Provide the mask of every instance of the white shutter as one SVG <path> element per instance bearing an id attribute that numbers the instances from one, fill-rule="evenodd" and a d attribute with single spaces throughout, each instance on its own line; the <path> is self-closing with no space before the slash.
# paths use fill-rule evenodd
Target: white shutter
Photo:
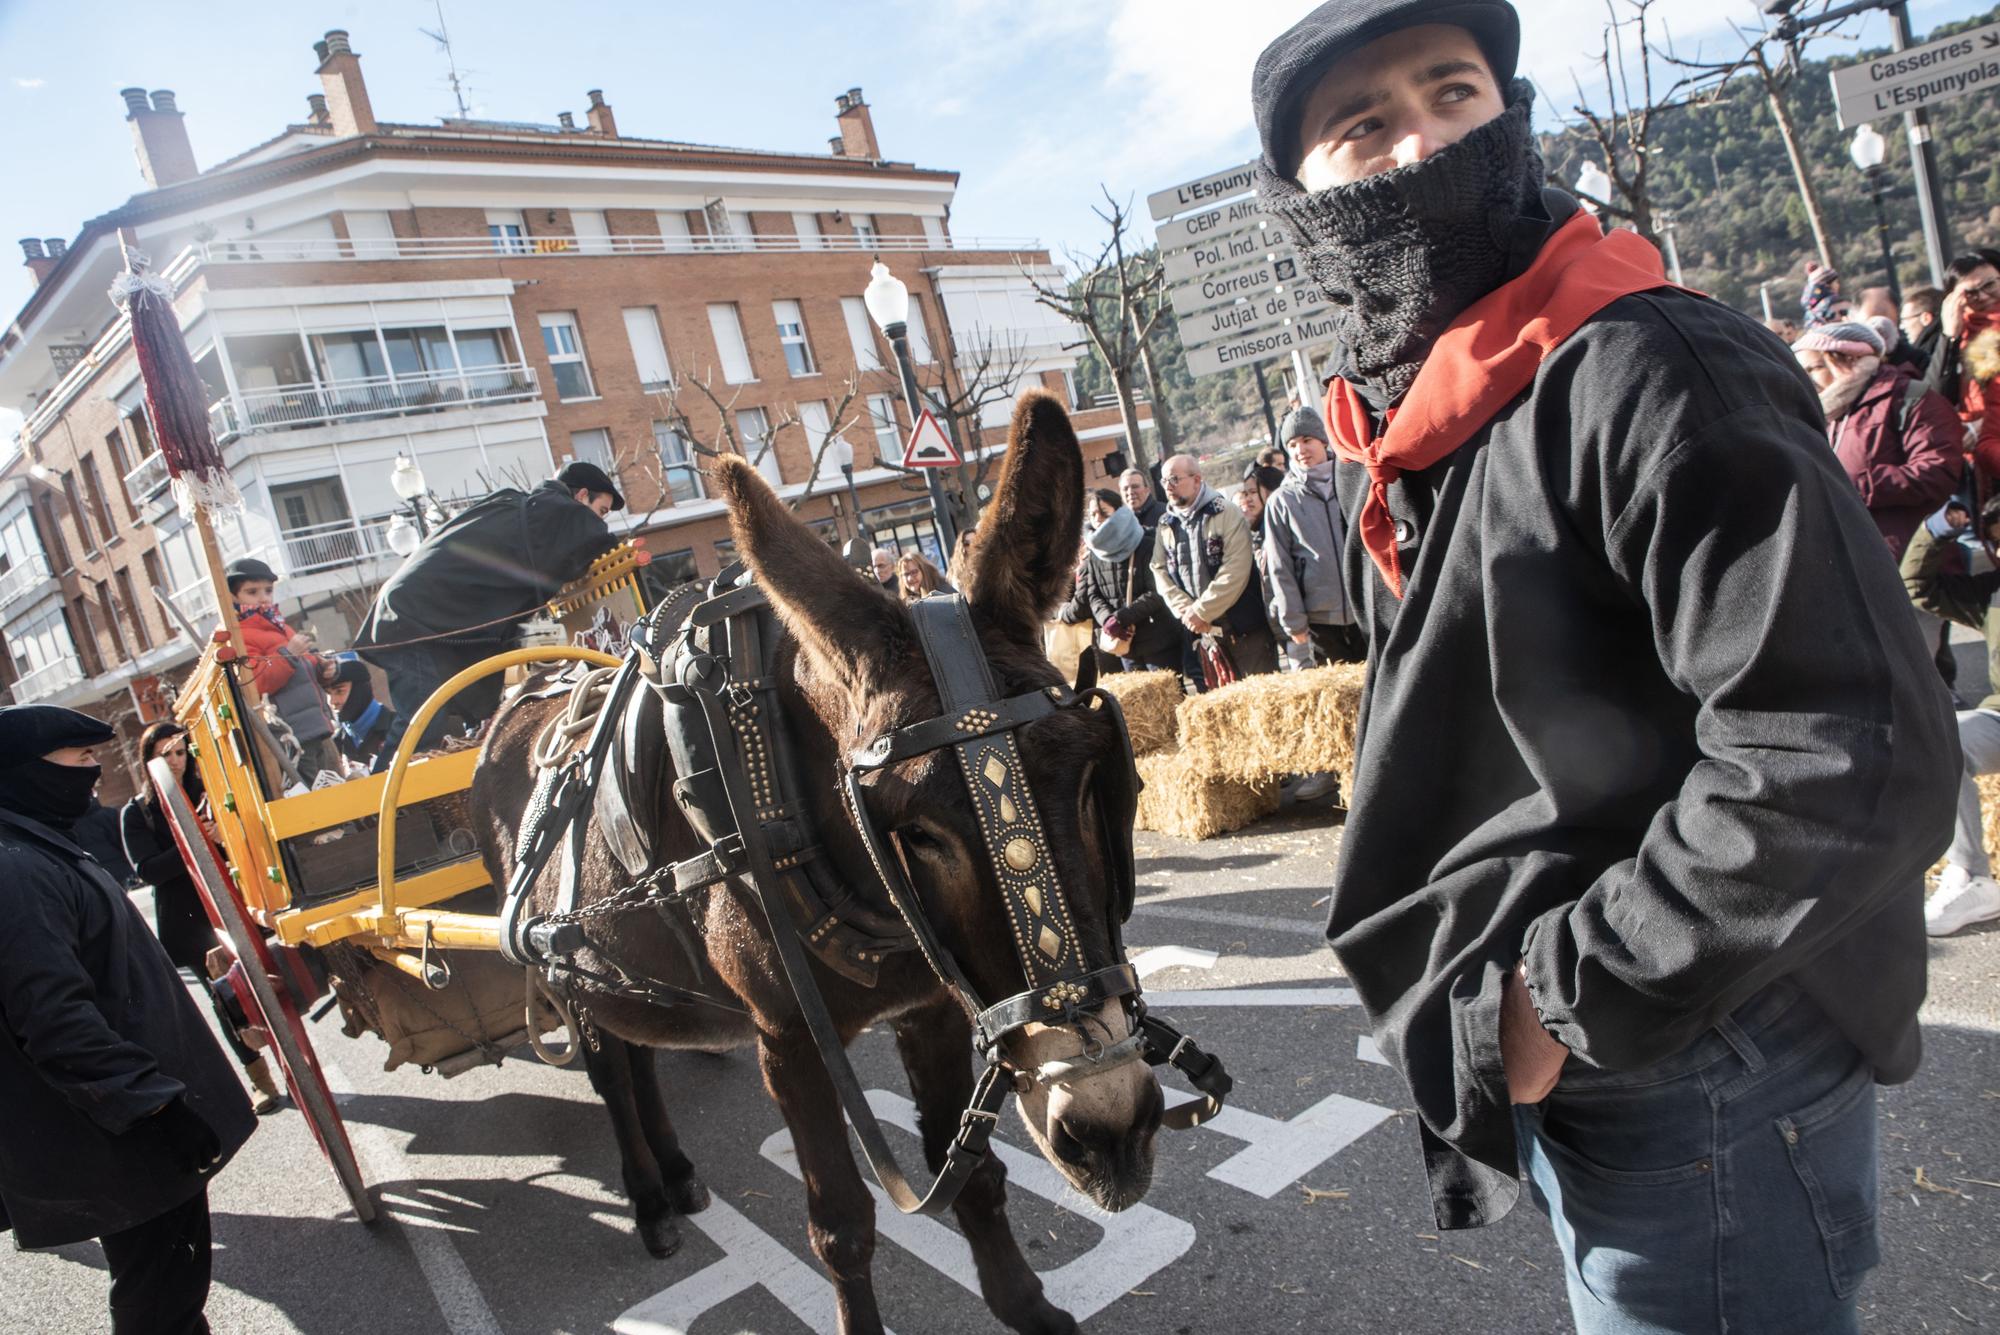
<path id="1" fill-rule="evenodd" d="M 361 211 L 347 210 L 344 215 L 353 253 L 358 258 L 393 258 L 398 254 L 395 237 L 389 214 L 385 211 Z"/>
<path id="2" fill-rule="evenodd" d="M 827 405 L 821 401 L 805 401 L 798 405 L 800 421 L 804 430 L 808 449 L 819 461 L 817 476 L 824 481 L 838 481 L 842 478 L 840 445 L 838 441 L 821 450 L 831 426 Z"/>
<path id="3" fill-rule="evenodd" d="M 652 307 L 625 308 L 622 312 L 642 388 L 649 391 L 664 387 L 672 381 L 672 375 L 656 312 Z"/>
<path id="4" fill-rule="evenodd" d="M 926 215 L 921 218 L 924 233 L 932 249 L 945 249 L 947 245 L 942 219 Z"/>
<path id="5" fill-rule="evenodd" d="M 912 360 L 918 364 L 928 364 L 933 360 L 932 349 L 928 338 L 921 301 L 913 298 L 910 304 L 907 322 L 907 333 Z"/>
<path id="6" fill-rule="evenodd" d="M 858 297 L 842 297 L 841 304 L 844 318 L 858 369 L 864 371 L 882 370 L 884 365 L 875 340 L 873 324 L 863 300 Z"/>
<path id="7" fill-rule="evenodd" d="M 733 303 L 708 304 L 707 312 L 726 383 L 733 384 L 751 383 L 756 379 L 745 344 L 737 309 Z"/>
<path id="8" fill-rule="evenodd" d="M 754 228 L 750 211 L 730 209 L 725 211 L 728 230 L 732 237 L 730 249 L 753 249 L 755 245 L 754 238 Z"/>
<path id="9" fill-rule="evenodd" d="M 746 456 L 773 487 L 778 488 L 784 484 L 776 445 L 768 440 L 770 434 L 767 415 L 762 408 L 748 408 L 737 411 L 739 443 Z"/>
<path id="10" fill-rule="evenodd" d="M 791 216 L 799 239 L 800 250 L 818 250 L 822 248 L 821 234 L 816 215 L 810 212 L 793 212 Z"/>
<path id="11" fill-rule="evenodd" d="M 662 250 L 669 252 L 681 252 L 693 249 L 690 229 L 685 211 L 658 211 L 655 216 L 662 240 Z"/>
<path id="12" fill-rule="evenodd" d="M 605 214 L 599 210 L 572 210 L 571 215 L 572 226 L 579 250 L 584 254 L 597 255 L 610 254 L 612 250 Z"/>

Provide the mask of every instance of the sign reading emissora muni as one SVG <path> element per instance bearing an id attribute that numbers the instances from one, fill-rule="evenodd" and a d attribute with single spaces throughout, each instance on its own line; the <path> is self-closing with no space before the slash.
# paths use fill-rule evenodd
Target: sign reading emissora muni
<path id="1" fill-rule="evenodd" d="M 1885 54 L 1832 70 L 1831 81 L 1840 124 L 1844 128 L 2000 87 L 2000 23 L 1994 23 L 1906 50 Z"/>

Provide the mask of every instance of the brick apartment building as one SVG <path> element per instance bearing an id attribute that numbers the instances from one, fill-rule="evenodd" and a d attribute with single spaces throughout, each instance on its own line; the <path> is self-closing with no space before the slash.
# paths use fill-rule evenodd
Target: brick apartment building
<path id="1" fill-rule="evenodd" d="M 334 30 L 314 47 L 320 84 L 306 120 L 225 161 L 200 169 L 172 91 L 122 92 L 145 190 L 64 240 L 22 241 L 39 286 L 0 338 L 0 400 L 25 414 L 17 453 L 0 471 L 0 673 L 15 700 L 66 703 L 117 721 L 127 742 L 162 709 L 160 686 L 195 656 L 180 619 L 206 633 L 215 613 L 191 535 L 168 492 L 126 331 L 104 293 L 121 265 L 120 228 L 176 287 L 180 321 L 212 400 L 211 421 L 247 506 L 217 533 L 225 555 L 258 554 L 280 571 L 287 615 L 337 647 L 395 561 L 389 532 L 406 506 L 390 482 L 399 457 L 413 459 L 444 507 L 502 484 L 533 484 L 573 457 L 597 461 L 619 476 L 629 507 L 615 522 L 645 537 L 662 583 L 714 572 L 730 555 L 721 504 L 706 497 L 701 459 L 733 440 L 833 543 L 855 532 L 844 459 L 867 527 L 890 545 L 934 544 L 921 489 L 881 463 L 910 431 L 890 354 L 859 299 L 877 258 L 910 286 L 918 379 L 948 398 L 981 366 L 991 392 L 972 449 L 997 447 L 1013 392 L 1036 383 L 1069 394 L 1073 333 L 1034 301 L 1026 272 L 1054 272 L 1037 243 L 957 238 L 948 223 L 957 174 L 884 160 L 860 89 L 840 95 L 831 150 L 823 155 L 722 148 L 623 135 L 600 91 L 590 91 L 583 124 L 448 120 L 429 126 L 379 121 L 347 33 Z M 1124 444 L 1115 409 L 1078 406 L 1076 424 L 1100 482 Z"/>

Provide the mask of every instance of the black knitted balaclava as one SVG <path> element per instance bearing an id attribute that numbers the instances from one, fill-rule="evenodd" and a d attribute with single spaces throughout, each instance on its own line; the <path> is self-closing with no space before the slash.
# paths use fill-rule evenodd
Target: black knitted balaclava
<path id="1" fill-rule="evenodd" d="M 1342 371 L 1380 408 L 1394 404 L 1408 390 L 1437 336 L 1465 308 L 1518 273 L 1547 236 L 1548 214 L 1540 198 L 1546 171 L 1531 130 L 1532 87 L 1517 78 L 1500 115 L 1422 162 L 1313 193 L 1261 162 L 1257 185 L 1265 208 L 1280 220 L 1300 252 L 1309 276 L 1331 303 L 1346 364 Z"/>

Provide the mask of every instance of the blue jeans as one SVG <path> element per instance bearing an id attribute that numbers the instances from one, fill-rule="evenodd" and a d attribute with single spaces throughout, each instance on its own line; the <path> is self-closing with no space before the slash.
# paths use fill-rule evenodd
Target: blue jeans
<path id="1" fill-rule="evenodd" d="M 1537 1204 L 1550 1218 L 1564 1259 L 1572 1313 L 1580 1335 L 1836 1335 L 1857 1331 L 1856 1296 L 1862 1279 L 1877 1263 L 1878 1162 L 1874 1073 L 1862 1056 L 1796 986 L 1780 982 L 1760 993 L 1682 1054 L 1640 1071 L 1607 1072 L 1572 1059 L 1550 1099 L 1513 1109 L 1523 1175 Z"/>

